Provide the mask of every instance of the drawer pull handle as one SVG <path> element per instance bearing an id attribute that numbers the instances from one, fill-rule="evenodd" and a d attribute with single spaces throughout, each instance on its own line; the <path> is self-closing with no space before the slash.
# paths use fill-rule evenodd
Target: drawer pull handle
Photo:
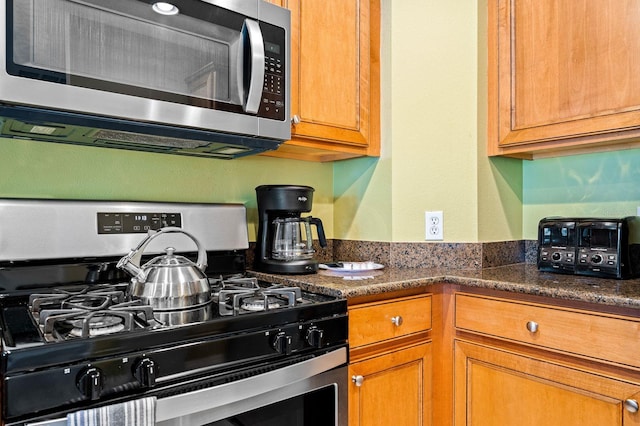
<path id="1" fill-rule="evenodd" d="M 526 323 L 526 327 L 528 331 L 532 333 L 536 333 L 538 330 L 539 326 L 537 322 L 533 321 L 529 321 Z"/>
<path id="2" fill-rule="evenodd" d="M 400 316 L 395 316 L 391 318 L 391 322 L 396 326 L 398 326 L 402 325 L 403 321 L 403 318 Z"/>
<path id="3" fill-rule="evenodd" d="M 640 407 L 637 401 L 633 399 L 628 399 L 624 401 L 624 405 L 627 411 L 634 413 L 638 412 L 638 411 Z"/>
<path id="4" fill-rule="evenodd" d="M 364 377 L 361 375 L 353 375 L 351 379 L 354 384 L 359 387 L 362 386 L 363 380 L 364 382 Z"/>

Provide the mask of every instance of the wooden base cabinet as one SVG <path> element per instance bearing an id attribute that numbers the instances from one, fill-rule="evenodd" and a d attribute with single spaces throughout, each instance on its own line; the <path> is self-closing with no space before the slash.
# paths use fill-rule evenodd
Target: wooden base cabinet
<path id="1" fill-rule="evenodd" d="M 554 306 L 534 301 L 458 292 L 454 294 L 455 302 L 454 322 L 456 333 L 454 337 L 454 425 L 492 426 L 503 425 L 536 426 L 540 425 L 593 426 L 640 425 L 640 381 L 638 356 L 640 322 L 635 318 L 569 307 Z"/>
<path id="2" fill-rule="evenodd" d="M 569 302 L 553 304 L 546 298 L 480 289 L 463 289 L 458 285 L 431 286 L 432 293 L 349 305 L 349 426 L 426 426 L 640 426 L 640 316 L 625 309 L 591 309 L 590 305 Z"/>
<path id="3" fill-rule="evenodd" d="M 432 325 L 432 294 L 425 294 L 377 301 L 349 306 L 349 343 L 350 347 L 349 384 L 349 426 L 430 426 L 432 419 L 432 346 L 430 332 Z"/>
<path id="4" fill-rule="evenodd" d="M 431 373 L 431 344 L 420 344 L 355 363 L 349 366 L 349 375 L 351 379 L 349 395 L 349 426 L 360 426 L 392 425 L 397 426 L 422 426 L 431 425 L 430 413 L 431 391 L 429 386 Z"/>
<path id="5" fill-rule="evenodd" d="M 492 426 L 516 425 L 521 426 L 559 425 L 564 426 L 593 426 L 640 425 L 640 415 L 637 402 L 640 397 L 640 384 L 617 379 L 598 372 L 581 369 L 560 363 L 495 347 L 457 340 L 454 345 L 455 373 L 455 426 Z"/>

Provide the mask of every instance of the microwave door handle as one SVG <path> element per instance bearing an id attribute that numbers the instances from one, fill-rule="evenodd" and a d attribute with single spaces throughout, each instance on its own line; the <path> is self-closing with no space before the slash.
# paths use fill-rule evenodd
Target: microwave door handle
<path id="1" fill-rule="evenodd" d="M 257 21 L 246 19 L 244 25 L 248 39 L 249 45 L 249 52 L 248 59 L 250 62 L 250 74 L 248 80 L 248 92 L 245 103 L 243 106 L 244 111 L 248 113 L 256 114 L 259 108 L 262 95 L 262 89 L 264 80 L 265 68 L 265 59 L 264 44 L 261 30 Z"/>

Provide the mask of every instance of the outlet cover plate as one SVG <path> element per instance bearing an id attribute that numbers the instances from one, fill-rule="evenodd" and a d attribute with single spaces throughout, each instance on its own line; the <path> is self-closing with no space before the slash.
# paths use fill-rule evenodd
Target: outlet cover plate
<path id="1" fill-rule="evenodd" d="M 435 241 L 439 241 L 443 240 L 444 231 L 443 212 L 441 211 L 425 211 L 425 227 L 426 231 L 425 236 L 426 240 Z"/>

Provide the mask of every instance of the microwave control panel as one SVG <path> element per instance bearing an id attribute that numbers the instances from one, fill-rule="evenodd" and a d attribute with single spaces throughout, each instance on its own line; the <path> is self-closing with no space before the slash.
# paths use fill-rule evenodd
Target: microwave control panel
<path id="1" fill-rule="evenodd" d="M 285 106 L 286 92 L 287 87 L 286 80 L 286 58 L 285 35 L 284 30 L 268 24 L 260 23 L 260 27 L 263 34 L 264 42 L 265 61 L 264 80 L 261 102 L 257 116 L 282 121 L 286 119 L 285 114 L 286 110 Z"/>

